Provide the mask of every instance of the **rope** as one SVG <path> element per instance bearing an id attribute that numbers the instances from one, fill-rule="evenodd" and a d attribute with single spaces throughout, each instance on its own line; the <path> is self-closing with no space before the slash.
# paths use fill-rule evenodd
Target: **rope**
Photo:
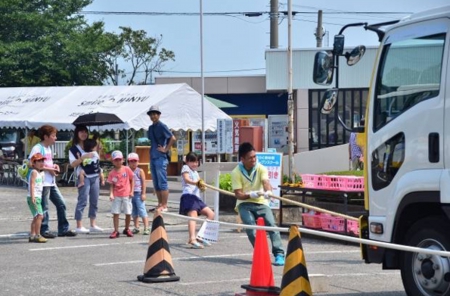
<path id="1" fill-rule="evenodd" d="M 405 251 L 425 254 L 436 255 L 450 258 L 450 252 L 415 247 L 389 243 L 367 239 L 352 237 L 345 235 L 326 232 L 320 231 L 304 228 L 299 227 L 299 232 L 318 236 L 323 237 L 345 241 L 355 243 L 387 248 L 401 251 Z M 215 221 L 210 220 L 184 216 L 178 214 L 167 212 L 160 212 L 164 216 L 170 216 L 179 218 L 187 220 L 192 220 L 200 222 L 204 222 L 206 221 L 214 223 L 218 223 L 221 225 L 228 226 L 232 228 L 236 228 L 237 227 L 250 229 L 270 231 L 288 232 L 291 230 L 288 228 L 273 227 L 263 226 L 251 225 L 231 223 L 227 222 Z"/>
<path id="2" fill-rule="evenodd" d="M 289 199 L 273 195 L 269 195 L 273 198 L 283 201 L 283 202 L 291 204 L 311 210 L 313 210 L 319 212 L 326 213 L 335 216 L 354 221 L 359 221 L 359 219 L 358 218 L 328 210 L 313 206 L 303 203 L 297 201 L 289 200 Z M 226 195 L 235 197 L 235 194 L 231 192 L 221 189 L 205 183 L 203 182 L 203 186 L 210 189 L 214 190 Z"/>

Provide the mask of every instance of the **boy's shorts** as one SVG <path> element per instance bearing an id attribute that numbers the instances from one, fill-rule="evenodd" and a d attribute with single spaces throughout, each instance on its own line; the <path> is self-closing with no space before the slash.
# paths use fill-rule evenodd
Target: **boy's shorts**
<path id="1" fill-rule="evenodd" d="M 35 217 L 38 215 L 43 215 L 43 211 L 41 203 L 41 197 L 36 197 L 35 200 L 36 200 L 35 204 L 32 203 L 31 198 L 30 196 L 27 196 L 27 202 L 30 210 L 34 218 Z"/>
<path id="2" fill-rule="evenodd" d="M 131 215 L 132 211 L 132 206 L 131 199 L 128 197 L 115 197 L 112 203 L 111 213 L 114 214 L 118 214 L 123 213 L 126 215 Z"/>
<path id="3" fill-rule="evenodd" d="M 132 217 L 138 217 L 138 216 L 142 218 L 148 217 L 148 216 L 145 205 L 145 201 L 142 201 L 141 196 L 141 192 L 134 192 L 134 195 L 132 199 Z"/>

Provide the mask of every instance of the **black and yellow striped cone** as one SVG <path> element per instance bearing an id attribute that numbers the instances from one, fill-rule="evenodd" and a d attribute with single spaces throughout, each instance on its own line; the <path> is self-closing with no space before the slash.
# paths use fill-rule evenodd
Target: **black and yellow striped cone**
<path id="1" fill-rule="evenodd" d="M 137 277 L 140 282 L 150 283 L 174 281 L 178 281 L 180 277 L 175 275 L 166 232 L 165 230 L 163 218 L 158 210 L 156 210 L 153 219 L 148 251 L 147 258 L 144 268 L 144 274 Z"/>
<path id="2" fill-rule="evenodd" d="M 312 295 L 312 291 L 308 275 L 305 258 L 302 246 L 300 233 L 297 225 L 292 225 L 290 228 L 289 241 L 288 243 L 286 260 L 283 271 L 280 296 L 308 296 Z"/>

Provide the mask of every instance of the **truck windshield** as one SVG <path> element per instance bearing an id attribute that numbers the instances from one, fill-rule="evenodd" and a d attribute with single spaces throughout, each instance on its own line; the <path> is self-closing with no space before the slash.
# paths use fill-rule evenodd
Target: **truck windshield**
<path id="1" fill-rule="evenodd" d="M 374 107 L 374 131 L 378 130 L 396 117 L 415 105 L 430 98 L 435 97 L 439 94 L 440 87 L 442 63 L 444 47 L 445 33 L 415 38 L 400 40 L 385 45 L 382 53 L 377 76 L 376 83 Z"/>

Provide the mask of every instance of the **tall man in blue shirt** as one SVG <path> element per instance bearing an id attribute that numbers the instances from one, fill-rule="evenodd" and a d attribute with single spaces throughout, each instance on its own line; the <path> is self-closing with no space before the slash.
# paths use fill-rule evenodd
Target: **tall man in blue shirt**
<path id="1" fill-rule="evenodd" d="M 147 113 L 153 123 L 149 127 L 147 135 L 151 142 L 150 157 L 150 166 L 154 188 L 158 199 L 158 207 L 163 211 L 167 211 L 168 203 L 168 197 L 169 193 L 167 179 L 167 168 L 169 161 L 168 153 L 176 139 L 167 126 L 159 120 L 161 113 L 158 106 L 152 105 Z"/>

